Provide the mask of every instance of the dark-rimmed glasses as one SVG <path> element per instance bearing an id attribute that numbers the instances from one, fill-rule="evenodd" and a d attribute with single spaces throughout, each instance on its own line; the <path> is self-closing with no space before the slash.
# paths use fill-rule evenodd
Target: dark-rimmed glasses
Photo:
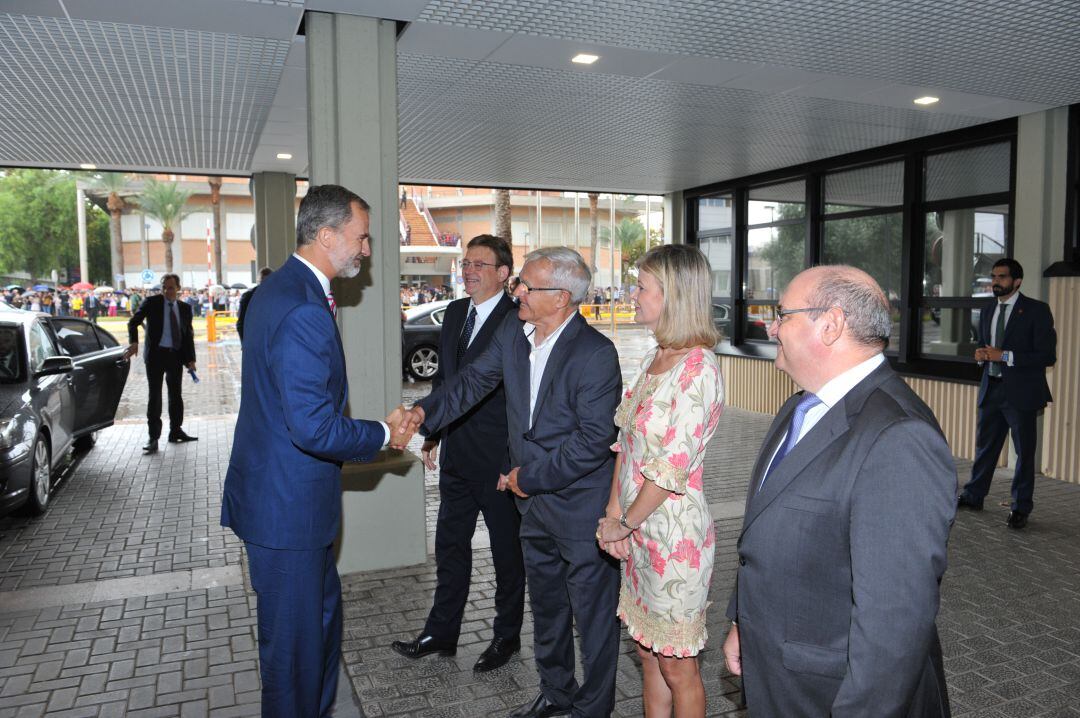
<path id="1" fill-rule="evenodd" d="M 485 267 L 497 267 L 498 265 L 494 263 L 489 263 L 480 261 L 462 260 L 460 264 L 462 270 L 469 270 L 473 268 L 481 270 Z"/>

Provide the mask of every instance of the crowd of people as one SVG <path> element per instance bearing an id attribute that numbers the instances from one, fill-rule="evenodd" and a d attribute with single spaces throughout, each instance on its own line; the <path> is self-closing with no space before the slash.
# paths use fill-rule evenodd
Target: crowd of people
<path id="1" fill-rule="evenodd" d="M 107 291 L 95 290 L 80 290 L 60 288 L 44 290 L 32 290 L 16 287 L 9 287 L 3 291 L 2 299 L 8 305 L 14 308 L 46 313 L 52 315 L 84 318 L 94 321 L 101 317 L 133 316 L 146 298 L 160 294 L 161 289 L 131 289 Z M 205 316 L 210 310 L 238 312 L 242 294 L 240 289 L 224 289 L 213 292 L 204 289 L 182 289 L 178 299 L 190 307 L 196 317 Z"/>
<path id="2" fill-rule="evenodd" d="M 446 285 L 440 286 L 425 285 L 419 286 L 414 285 L 410 286 L 401 287 L 400 292 L 400 302 L 403 307 L 408 307 L 426 303 L 455 298 L 451 287 Z"/>

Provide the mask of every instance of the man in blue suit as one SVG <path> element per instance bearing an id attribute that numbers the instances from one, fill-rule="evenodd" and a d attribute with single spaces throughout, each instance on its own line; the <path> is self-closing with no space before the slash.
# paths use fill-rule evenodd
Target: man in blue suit
<path id="1" fill-rule="evenodd" d="M 1013 529 L 1024 529 L 1033 506 L 1038 414 L 1052 398 L 1044 371 L 1056 363 L 1056 335 L 1052 314 L 1048 304 L 1019 294 L 1024 270 L 1018 261 L 1009 258 L 996 261 L 991 272 L 992 290 L 997 300 L 981 308 L 979 320 L 979 345 L 974 356 L 983 366 L 978 398 L 978 422 L 976 438 L 976 454 L 971 477 L 958 497 L 958 506 L 981 511 L 1006 437 L 1011 429 L 1017 459 L 1011 491 L 1011 508 L 1006 524 Z"/>
<path id="2" fill-rule="evenodd" d="M 341 509 L 340 469 L 343 461 L 370 461 L 390 439 L 390 428 L 381 422 L 352 419 L 344 415 L 348 394 L 344 355 L 335 320 L 336 308 L 329 284 L 334 277 L 354 278 L 370 253 L 369 205 L 343 186 L 312 186 L 298 208 L 296 254 L 262 283 L 246 314 L 241 404 L 224 489 L 221 522 L 244 541 L 252 584 L 257 598 L 263 717 L 306 718 L 330 715 L 337 686 L 342 625 L 341 592 L 332 546 L 339 529 Z M 408 439 L 395 436 L 395 447 Z"/>
<path id="3" fill-rule="evenodd" d="M 617 434 L 612 418 L 620 398 L 621 378 L 617 354 L 612 342 L 587 324 L 578 311 L 591 283 L 591 273 L 578 253 L 567 248 L 543 248 L 527 255 L 514 294 L 519 300 L 518 312 L 507 315 L 485 351 L 447 383 L 412 407 L 412 423 L 423 423 L 428 435 L 451 423 L 504 383 L 511 469 L 499 482 L 515 493 L 521 518 L 520 534 L 534 623 L 534 652 L 541 684 L 537 698 L 510 714 L 515 718 L 536 718 L 571 714 L 583 718 L 607 717 L 613 709 L 619 634 L 615 613 L 618 596 L 618 567 L 596 546 L 596 521 L 605 514 L 614 466 L 611 446 Z M 573 623 L 581 633 L 584 680 L 579 686 L 575 678 Z"/>

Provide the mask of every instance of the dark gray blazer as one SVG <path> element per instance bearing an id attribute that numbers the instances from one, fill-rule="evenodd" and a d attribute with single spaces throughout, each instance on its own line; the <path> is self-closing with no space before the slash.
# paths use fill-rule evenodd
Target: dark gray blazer
<path id="1" fill-rule="evenodd" d="M 955 513 L 957 480 L 952 455 L 932 412 L 885 363 L 857 385 L 808 432 L 769 477 L 760 494 L 754 494 L 771 457 L 784 434 L 801 393 L 786 401 L 769 430 L 753 472 L 742 531 L 737 546 L 740 567 L 726 615 L 739 623 L 744 687 L 748 708 L 754 717 L 825 716 L 863 717 L 948 716 L 949 709 L 935 620 L 939 605 L 939 583 L 946 568 L 947 540 Z"/>
<path id="2" fill-rule="evenodd" d="M 614 462 L 610 447 L 617 435 L 613 417 L 619 402 L 622 382 L 617 353 L 612 342 L 587 324 L 578 313 L 570 321 L 552 348 L 541 383 L 534 413 L 530 416 L 530 372 L 529 345 L 516 312 L 510 312 L 496 330 L 488 347 L 453 378 L 419 402 L 425 413 L 424 433 L 429 436 L 465 413 L 503 382 L 505 393 L 511 467 L 520 467 L 517 484 L 530 498 L 516 501 L 522 515 L 531 511 L 552 535 L 570 539 L 593 540 L 597 520 L 604 515 L 612 481 Z"/>

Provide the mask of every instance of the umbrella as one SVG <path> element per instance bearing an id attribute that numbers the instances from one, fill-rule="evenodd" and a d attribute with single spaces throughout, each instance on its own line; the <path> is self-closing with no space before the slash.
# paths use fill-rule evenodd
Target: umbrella
<path id="1" fill-rule="evenodd" d="M 21 290 L 25 288 L 21 285 L 15 284 L 10 284 L 3 287 L 7 290 L 13 290 L 17 289 Z"/>
<path id="2" fill-rule="evenodd" d="M 229 288 L 232 289 L 246 289 L 249 287 L 244 283 L 238 282 L 230 285 Z"/>
<path id="3" fill-rule="evenodd" d="M 96 294 L 113 292 L 116 290 L 112 287 L 107 285 L 102 285 L 97 287 L 93 290 Z"/>
<path id="4" fill-rule="evenodd" d="M 32 291 L 54 291 L 54 287 L 48 285 L 42 284 L 37 284 L 32 287 Z"/>
<path id="5" fill-rule="evenodd" d="M 81 281 L 72 285 L 69 289 L 80 291 L 90 290 L 94 289 L 94 285 L 88 282 Z"/>

